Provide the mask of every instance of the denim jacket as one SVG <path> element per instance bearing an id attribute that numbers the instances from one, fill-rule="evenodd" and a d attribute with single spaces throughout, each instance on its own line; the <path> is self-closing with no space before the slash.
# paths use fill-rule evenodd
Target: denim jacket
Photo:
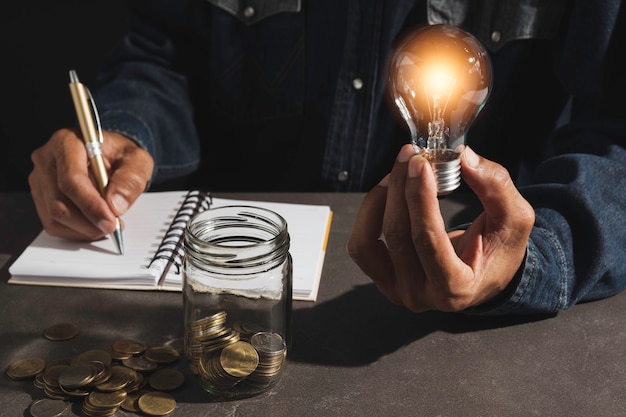
<path id="1" fill-rule="evenodd" d="M 217 191 L 368 191 L 389 171 L 400 147 L 408 141 L 408 133 L 386 100 L 386 65 L 394 43 L 406 29 L 426 23 L 454 23 L 472 32 L 488 49 L 493 60 L 494 84 L 488 102 L 468 133 L 467 142 L 477 153 L 503 164 L 517 180 L 521 192 L 535 208 L 536 222 L 530 237 L 525 264 L 502 300 L 470 311 L 487 314 L 548 313 L 566 309 L 577 303 L 610 296 L 626 288 L 626 228 L 623 224 L 626 199 L 626 82 L 619 72 L 618 59 L 625 46 L 625 12 L 617 0 L 578 2 L 571 0 L 389 0 L 131 0 L 131 32 L 112 54 L 100 76 L 96 96 L 104 128 L 127 135 L 151 152 L 156 163 L 152 184 L 186 175 L 187 185 Z"/>

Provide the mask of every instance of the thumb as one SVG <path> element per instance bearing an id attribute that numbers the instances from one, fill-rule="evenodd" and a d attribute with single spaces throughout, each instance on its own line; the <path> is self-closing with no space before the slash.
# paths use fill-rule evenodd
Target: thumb
<path id="1" fill-rule="evenodd" d="M 152 174 L 154 166 L 154 161 L 151 155 L 145 150 L 126 137 L 118 134 L 110 134 L 111 153 L 112 169 L 107 189 L 107 202 L 116 215 L 120 216 L 124 214 L 146 188 Z"/>
<path id="2" fill-rule="evenodd" d="M 502 165 L 479 156 L 467 145 L 461 156 L 461 170 L 464 180 L 476 194 L 480 200 L 488 217 L 493 221 L 513 228 L 520 227 L 526 231 L 534 224 L 534 211 L 532 207 L 518 191 L 509 173 Z"/>
<path id="3" fill-rule="evenodd" d="M 114 192 L 109 195 L 109 203 L 111 207 L 117 216 L 121 216 L 127 211 L 130 206 L 130 202 L 126 195 L 118 192 Z"/>
<path id="4" fill-rule="evenodd" d="M 141 169 L 137 167 L 137 164 L 142 165 L 140 160 L 132 158 L 124 158 L 118 165 L 111 175 L 107 190 L 107 201 L 114 213 L 118 216 L 123 215 L 130 207 L 144 190 L 146 189 L 148 180 L 147 178 L 139 174 Z"/>

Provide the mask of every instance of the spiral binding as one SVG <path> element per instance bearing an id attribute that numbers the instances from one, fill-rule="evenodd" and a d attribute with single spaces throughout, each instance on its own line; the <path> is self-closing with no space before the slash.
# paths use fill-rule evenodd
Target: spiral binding
<path id="1" fill-rule="evenodd" d="M 146 268 L 156 268 L 162 271 L 160 281 L 164 279 L 173 264 L 176 268 L 176 274 L 180 274 L 182 266 L 184 251 L 184 244 L 183 238 L 186 225 L 190 218 L 196 214 L 209 208 L 213 202 L 210 193 L 196 190 L 189 191 L 178 210 L 152 258 Z"/>

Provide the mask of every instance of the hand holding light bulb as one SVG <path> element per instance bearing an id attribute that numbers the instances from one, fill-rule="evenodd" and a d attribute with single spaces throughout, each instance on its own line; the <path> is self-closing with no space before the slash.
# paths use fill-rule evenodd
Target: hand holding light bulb
<path id="1" fill-rule="evenodd" d="M 444 196 L 460 186 L 460 171 L 459 156 L 465 141 L 466 132 L 484 105 L 490 93 L 492 73 L 490 58 L 483 46 L 470 34 L 454 26 L 441 24 L 422 28 L 406 36 L 397 46 L 390 61 L 388 87 L 394 103 L 410 130 L 410 141 L 417 152 L 430 161 L 437 178 L 439 195 Z"/>
<path id="2" fill-rule="evenodd" d="M 347 248 L 349 255 L 389 301 L 415 312 L 432 310 L 459 311 L 478 305 L 488 308 L 506 300 L 517 287 L 516 272 L 522 271 L 530 233 L 534 224 L 534 210 L 519 192 L 506 169 L 498 163 L 482 158 L 471 149 L 463 146 L 465 132 L 485 103 L 491 84 L 491 65 L 479 44 L 463 31 L 449 26 L 434 26 L 415 33 L 406 39 L 394 56 L 390 81 L 395 102 L 411 132 L 411 143 L 402 148 L 390 173 L 366 195 L 357 214 Z M 461 172 L 465 181 L 480 200 L 484 210 L 465 230 L 447 231 L 437 198 L 458 188 Z"/>

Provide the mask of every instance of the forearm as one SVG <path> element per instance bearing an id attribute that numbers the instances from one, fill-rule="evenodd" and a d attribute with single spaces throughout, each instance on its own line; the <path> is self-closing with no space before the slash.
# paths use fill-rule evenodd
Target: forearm
<path id="1" fill-rule="evenodd" d="M 604 155 L 576 153 L 559 156 L 546 162 L 538 169 L 534 184 L 523 188 L 522 193 L 534 207 L 536 214 L 536 221 L 529 240 L 526 259 L 520 276 L 509 298 L 489 308 L 477 308 L 473 312 L 485 314 L 519 314 L 552 313 L 569 308 L 579 302 L 603 299 L 626 289 L 626 266 L 623 261 L 626 256 L 626 229 L 623 224 L 623 213 L 626 206 L 626 193 L 621 192 L 626 186 L 626 151 L 620 145 L 606 145 Z M 596 143 L 601 142 L 598 136 Z"/>

